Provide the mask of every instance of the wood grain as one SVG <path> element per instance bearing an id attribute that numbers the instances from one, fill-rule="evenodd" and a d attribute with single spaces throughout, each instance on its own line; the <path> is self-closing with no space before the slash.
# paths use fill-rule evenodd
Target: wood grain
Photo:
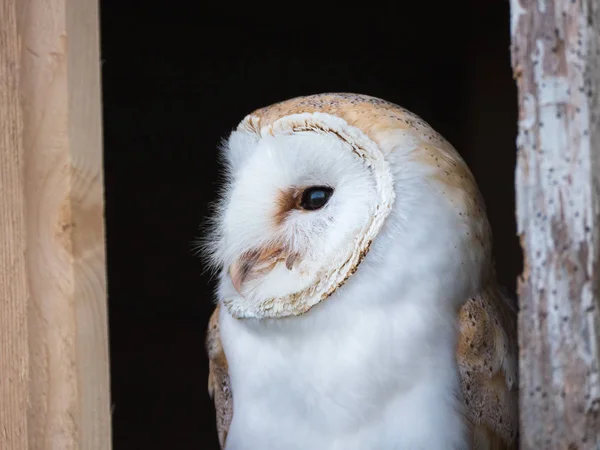
<path id="1" fill-rule="evenodd" d="M 25 128 L 24 141 L 27 181 L 28 267 L 30 275 L 31 303 L 29 310 L 29 341 L 31 352 L 29 442 L 32 449 L 110 449 L 110 415 L 103 203 L 102 152 L 98 23 L 98 8 L 95 0 L 19 0 L 19 28 L 23 51 L 21 82 Z"/>
<path id="2" fill-rule="evenodd" d="M 108 342 L 105 241 L 104 216 L 104 194 L 100 62 L 99 21 L 98 0 L 67 1 L 66 13 L 66 23 L 69 36 L 75 37 L 68 42 L 69 131 L 71 166 L 71 193 L 70 197 L 71 217 L 62 224 L 71 228 L 75 304 L 78 380 L 79 416 L 79 446 L 83 449 L 105 450 L 111 448 L 111 421 Z"/>
<path id="3" fill-rule="evenodd" d="M 0 49 L 0 97 L 3 113 L 0 117 L 2 189 L 0 196 L 2 217 L 0 254 L 2 290 L 0 380 L 10 379 L 9 391 L 0 383 L 0 431 L 0 437 L 8 436 L 0 447 L 15 450 L 66 450 L 79 449 L 102 450 L 111 448 L 110 406 L 106 293 L 98 15 L 96 0 L 0 0 Z"/>
<path id="4" fill-rule="evenodd" d="M 24 158 L 21 138 L 22 120 L 19 102 L 19 81 L 18 76 L 19 54 L 15 5 L 13 0 L 0 0 L 0 449 L 27 449 L 28 344 L 27 325 L 27 301 L 28 295 L 25 254 L 26 234 L 26 224 L 24 206 Z"/>
<path id="5" fill-rule="evenodd" d="M 597 0 L 511 0 L 512 64 L 519 91 L 518 165 L 516 175 L 518 229 L 525 256 L 525 269 L 519 284 L 521 313 L 519 319 L 521 449 L 600 449 L 600 306 L 599 302 L 600 288 L 600 106 L 599 102 L 600 72 L 600 6 Z"/>

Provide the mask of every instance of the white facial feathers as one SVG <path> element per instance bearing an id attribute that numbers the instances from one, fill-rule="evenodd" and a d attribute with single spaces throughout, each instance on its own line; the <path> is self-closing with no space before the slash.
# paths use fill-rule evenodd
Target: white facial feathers
<path id="1" fill-rule="evenodd" d="M 324 114 L 304 114 L 286 117 L 255 135 L 242 127 L 233 133 L 227 147 L 230 173 L 217 226 L 218 244 L 214 248 L 214 257 L 223 267 L 231 281 L 231 286 L 224 288 L 225 302 L 236 317 L 277 317 L 302 314 L 331 293 L 350 276 L 366 253 L 370 244 L 390 210 L 393 199 L 392 177 L 383 156 L 373 142 L 338 118 Z M 332 195 L 322 209 L 306 210 L 300 205 L 303 192 L 314 185 L 333 189 Z"/>

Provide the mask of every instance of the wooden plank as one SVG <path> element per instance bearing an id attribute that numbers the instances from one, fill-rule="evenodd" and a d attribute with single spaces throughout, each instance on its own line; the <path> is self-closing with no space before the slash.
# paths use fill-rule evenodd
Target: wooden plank
<path id="1" fill-rule="evenodd" d="M 521 449 L 600 449 L 600 250 L 599 246 L 600 232 L 600 3 L 596 0 L 511 0 L 511 20 L 513 68 L 519 91 L 518 97 L 519 107 L 518 164 L 516 176 L 518 229 L 525 255 L 525 269 L 519 284 L 521 313 L 519 318 L 521 413 Z"/>
<path id="2" fill-rule="evenodd" d="M 76 302 L 78 376 L 80 421 L 79 445 L 83 449 L 111 449 L 111 420 L 107 308 L 104 212 L 104 197 L 100 62 L 99 21 L 98 0 L 68 0 L 67 5 L 67 28 L 69 35 L 76 38 L 69 41 L 68 51 L 69 95 L 69 126 L 71 165 L 71 198 L 72 254 L 74 261 L 74 290 Z"/>
<path id="3" fill-rule="evenodd" d="M 102 150 L 98 24 L 98 6 L 96 0 L 17 0 L 18 29 L 22 52 L 20 82 L 24 128 L 23 141 L 25 159 L 27 230 L 27 264 L 31 297 L 28 310 L 30 369 L 28 428 L 29 448 L 35 450 L 110 449 L 111 443 L 103 204 Z"/>
<path id="4" fill-rule="evenodd" d="M 0 448 L 20 450 L 27 447 L 28 346 L 27 325 L 27 300 L 28 296 L 25 253 L 26 233 L 24 194 L 24 162 L 21 138 L 22 122 L 19 100 L 19 84 L 18 75 L 19 51 L 14 0 L 0 0 Z"/>

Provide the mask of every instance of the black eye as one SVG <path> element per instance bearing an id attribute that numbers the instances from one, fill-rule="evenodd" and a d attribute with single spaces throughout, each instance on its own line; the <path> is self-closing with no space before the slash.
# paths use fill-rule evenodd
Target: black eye
<path id="1" fill-rule="evenodd" d="M 316 210 L 322 208 L 327 202 L 333 193 L 333 189 L 329 187 L 325 186 L 313 186 L 308 188 L 303 191 L 300 205 L 302 209 L 309 210 Z"/>

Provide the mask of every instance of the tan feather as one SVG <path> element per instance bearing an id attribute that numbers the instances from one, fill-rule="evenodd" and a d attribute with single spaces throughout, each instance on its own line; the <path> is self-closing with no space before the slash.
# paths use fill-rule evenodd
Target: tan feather
<path id="1" fill-rule="evenodd" d="M 516 317 L 508 302 L 495 285 L 493 283 L 478 296 L 468 299 L 459 312 L 459 326 L 460 332 L 456 356 L 461 377 L 461 387 L 466 408 L 468 421 L 472 430 L 474 449 L 483 450 L 516 448 L 516 440 L 518 427 L 517 364 L 517 351 L 515 321 Z"/>
<path id="2" fill-rule="evenodd" d="M 481 425 L 473 427 L 472 450 L 517 450 L 518 447 L 516 442 L 509 443 L 501 438 L 500 436 L 492 431 L 486 425 Z"/>
<path id="3" fill-rule="evenodd" d="M 209 324 L 207 332 L 206 344 L 209 362 L 208 392 L 214 401 L 216 416 L 216 422 L 219 441 L 221 448 L 224 448 L 225 443 L 230 424 L 233 416 L 232 391 L 231 393 L 228 371 L 228 363 L 221 344 L 219 329 L 219 306 L 217 306 L 210 318 Z"/>

